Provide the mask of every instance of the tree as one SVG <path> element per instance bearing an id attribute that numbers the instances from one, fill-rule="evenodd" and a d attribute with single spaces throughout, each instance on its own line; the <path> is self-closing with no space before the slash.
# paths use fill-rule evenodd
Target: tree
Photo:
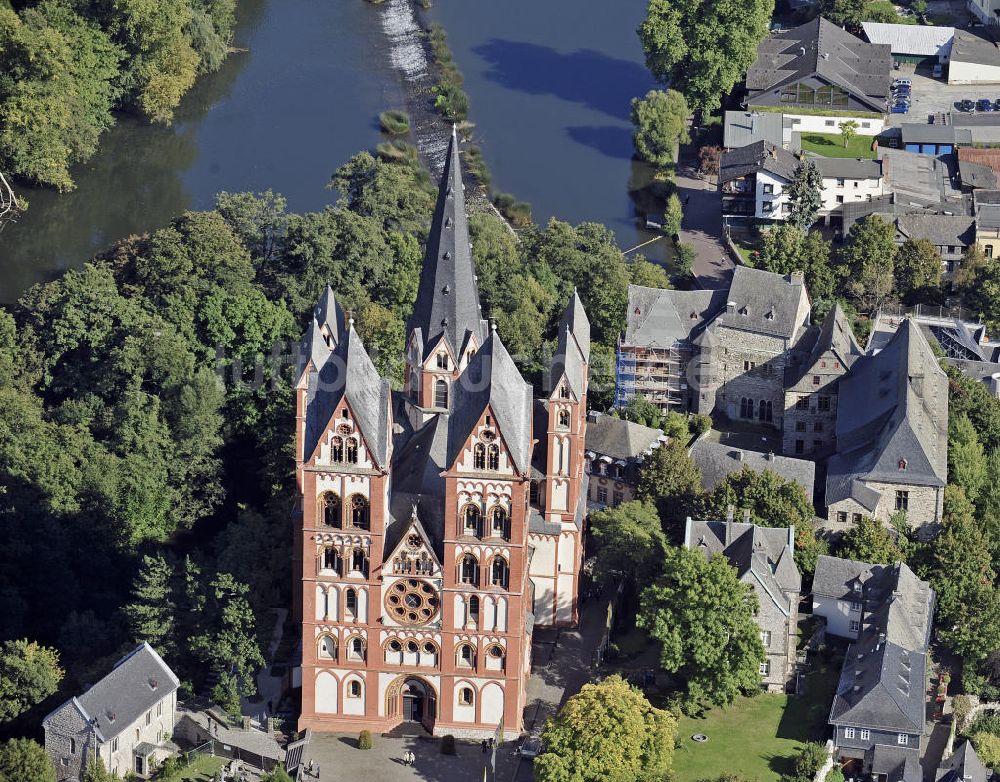
<path id="1" fill-rule="evenodd" d="M 173 639 L 176 628 L 175 606 L 171 594 L 171 583 L 174 577 L 174 571 L 163 555 L 144 555 L 133 584 L 132 601 L 124 609 L 134 641 L 139 642 L 145 641 L 162 653 L 169 655 L 174 647 Z"/>
<path id="2" fill-rule="evenodd" d="M 637 155 L 662 172 L 672 172 L 675 162 L 676 145 L 689 142 L 688 125 L 689 110 L 684 96 L 675 90 L 650 90 L 643 99 L 634 98 L 632 102 L 631 117 L 635 130 L 633 138 Z"/>
<path id="3" fill-rule="evenodd" d="M 961 261 L 953 276 L 953 284 L 955 289 L 962 297 L 964 302 L 967 293 L 970 293 L 975 281 L 975 277 L 986 264 L 987 260 L 981 247 L 974 243 L 967 247 L 963 254 Z"/>
<path id="4" fill-rule="evenodd" d="M 711 176 L 719 174 L 722 150 L 720 146 L 715 145 L 713 146 L 702 146 L 699 150 L 699 167 L 702 173 Z"/>
<path id="5" fill-rule="evenodd" d="M 988 467 L 984 450 L 974 426 L 966 414 L 949 415 L 948 458 L 950 482 L 962 488 L 966 496 L 972 503 L 977 503 L 981 490 L 985 487 L 988 476 Z"/>
<path id="6" fill-rule="evenodd" d="M 740 471 L 731 473 L 715 487 L 708 499 L 706 505 L 716 517 L 724 518 L 729 508 L 751 510 L 751 523 L 769 527 L 786 527 L 790 525 L 795 528 L 795 560 L 800 570 L 806 573 L 813 573 L 817 556 L 825 549 L 816 538 L 812 524 L 815 513 L 810 499 L 801 485 L 793 480 L 787 480 L 771 470 L 756 471 L 745 465 Z"/>
<path id="7" fill-rule="evenodd" d="M 643 464 L 636 494 L 637 499 L 654 503 L 663 522 L 673 527 L 675 534 L 679 529 L 679 525 L 697 506 L 701 493 L 701 477 L 697 467 L 687 453 L 686 444 L 674 440 L 655 449 Z"/>
<path id="8" fill-rule="evenodd" d="M 820 7 L 820 15 L 839 26 L 847 26 L 858 29 L 866 19 L 865 13 L 868 0 L 821 0 Z"/>
<path id="9" fill-rule="evenodd" d="M 0 748 L 0 782 L 56 782 L 55 770 L 44 748 L 33 740 L 22 738 L 15 738 L 4 743 Z"/>
<path id="10" fill-rule="evenodd" d="M 646 19 L 638 30 L 648 68 L 657 80 L 681 92 L 692 109 L 705 113 L 719 107 L 721 97 L 729 93 L 756 58 L 758 44 L 767 34 L 774 8 L 774 0 L 753 0 L 746 2 L 731 0 L 713 0 L 709 3 L 668 0 L 649 0 Z"/>
<path id="11" fill-rule="evenodd" d="M 892 224 L 877 215 L 871 215 L 853 224 L 850 228 L 847 241 L 841 252 L 841 262 L 840 273 L 846 290 L 857 302 L 860 309 L 865 313 L 874 314 L 893 291 L 894 263 L 896 253 L 895 230 Z"/>
<path id="12" fill-rule="evenodd" d="M 840 135 L 843 140 L 845 149 L 849 146 L 850 142 L 856 134 L 859 127 L 858 123 L 853 120 L 847 120 L 840 123 Z"/>
<path id="13" fill-rule="evenodd" d="M 262 778 L 262 782 L 293 782 L 293 780 L 285 769 L 283 765 L 279 763 L 269 774 L 265 774 Z"/>
<path id="14" fill-rule="evenodd" d="M 59 664 L 59 655 L 57 651 L 25 639 L 6 641 L 0 651 L 0 723 L 11 720 L 55 693 L 64 673 Z"/>
<path id="15" fill-rule="evenodd" d="M 83 780 L 83 782 L 112 782 L 119 778 L 107 770 L 102 758 L 98 755 L 93 755 L 88 753 Z M 164 775 L 164 780 L 169 780 L 170 776 Z"/>
<path id="16" fill-rule="evenodd" d="M 839 557 L 876 564 L 890 564 L 902 558 L 902 553 L 892 533 L 882 522 L 871 517 L 863 517 L 861 521 L 844 534 L 837 552 Z"/>
<path id="17" fill-rule="evenodd" d="M 626 420 L 646 426 L 656 428 L 660 428 L 663 415 L 659 407 L 640 394 L 635 394 L 620 411 L 621 417 Z"/>
<path id="18" fill-rule="evenodd" d="M 669 274 L 663 267 L 640 257 L 632 262 L 629 266 L 629 271 L 631 284 L 640 286 L 664 289 L 668 289 L 672 287 Z"/>
<path id="19" fill-rule="evenodd" d="M 590 529 L 599 547 L 596 577 L 599 581 L 613 574 L 624 575 L 640 586 L 652 580 L 658 572 L 668 544 L 655 506 L 648 502 L 630 501 L 613 508 L 591 512 L 589 519 Z"/>
<path id="20" fill-rule="evenodd" d="M 935 245 L 926 239 L 907 239 L 897 250 L 895 258 L 895 287 L 907 302 L 914 303 L 940 293 L 940 282 L 942 266 L 942 258 Z"/>
<path id="21" fill-rule="evenodd" d="M 981 265 L 977 264 L 978 257 L 974 256 L 970 259 L 974 268 L 968 272 L 963 272 L 964 278 L 972 278 L 963 288 L 963 298 L 965 302 L 982 320 L 991 332 L 1000 331 L 1000 263 L 983 261 Z"/>
<path id="22" fill-rule="evenodd" d="M 795 778 L 803 782 L 811 782 L 819 770 L 827 760 L 827 753 L 823 744 L 816 742 L 807 742 L 799 751 L 794 760 Z"/>
<path id="23" fill-rule="evenodd" d="M 660 662 L 663 668 L 683 681 L 691 706 L 696 709 L 704 704 L 727 705 L 740 693 L 747 694 L 760 689 L 759 666 L 766 656 L 755 619 L 758 603 L 752 588 L 740 581 L 736 571 L 722 555 L 707 560 L 703 552 L 677 547 L 668 549 L 664 560 L 663 571 L 656 581 L 642 592 L 636 623 L 662 644 Z"/>
<path id="24" fill-rule="evenodd" d="M 808 158 L 798 165 L 791 180 L 786 188 L 786 192 L 790 207 L 788 221 L 801 231 L 807 231 L 815 221 L 819 210 L 822 205 L 822 176 L 816 163 Z"/>
<path id="25" fill-rule="evenodd" d="M 681 201 L 677 193 L 675 192 L 668 197 L 665 210 L 664 223 L 664 230 L 667 235 L 671 237 L 676 237 L 680 234 L 683 218 L 683 209 Z"/>
<path id="26" fill-rule="evenodd" d="M 616 674 L 599 683 L 584 685 L 580 692 L 569 698 L 556 717 L 547 722 L 543 735 L 545 751 L 534 760 L 534 776 L 540 782 L 631 782 L 666 779 L 671 764 L 677 720 L 668 712 L 653 708 L 641 693 Z"/>
<path id="27" fill-rule="evenodd" d="M 760 245 L 758 263 L 759 268 L 784 275 L 799 271 L 803 272 L 806 287 L 814 301 L 828 298 L 833 295 L 835 280 L 834 272 L 830 265 L 830 243 L 817 232 L 806 233 L 787 221 L 771 227 L 764 235 Z"/>

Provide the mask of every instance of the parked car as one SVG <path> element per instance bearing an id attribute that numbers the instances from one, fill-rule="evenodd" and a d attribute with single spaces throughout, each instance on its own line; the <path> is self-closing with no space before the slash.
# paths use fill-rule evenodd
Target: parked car
<path id="1" fill-rule="evenodd" d="M 890 112 L 896 114 L 904 114 L 908 113 L 909 109 L 909 104 L 904 102 L 897 102 L 891 107 Z"/>
<path id="2" fill-rule="evenodd" d="M 895 79 L 892 86 L 912 86 L 912 81 L 909 79 Z"/>
<path id="3" fill-rule="evenodd" d="M 941 78 L 943 75 L 943 67 L 940 63 L 933 66 L 932 73 L 933 78 Z"/>
<path id="4" fill-rule="evenodd" d="M 520 754 L 526 758 L 534 758 L 543 753 L 543 748 L 540 733 L 534 730 L 524 741 L 520 748 Z"/>
<path id="5" fill-rule="evenodd" d="M 1000 99 L 999 99 L 995 101 L 994 102 L 994 111 L 1000 112 Z"/>
<path id="6" fill-rule="evenodd" d="M 956 105 L 959 110 L 965 112 L 974 112 L 976 107 L 974 102 L 968 98 L 957 103 Z"/>
<path id="7" fill-rule="evenodd" d="M 990 112 L 994 111 L 994 107 L 993 102 L 989 99 L 979 99 L 976 104 L 976 110 L 983 112 Z"/>

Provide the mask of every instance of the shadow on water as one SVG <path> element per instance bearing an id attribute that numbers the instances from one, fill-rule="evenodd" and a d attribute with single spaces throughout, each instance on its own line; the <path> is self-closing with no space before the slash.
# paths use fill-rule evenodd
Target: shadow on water
<path id="1" fill-rule="evenodd" d="M 486 78 L 510 89 L 535 95 L 551 95 L 560 99 L 579 104 L 627 122 L 630 115 L 630 102 L 634 85 L 648 83 L 650 74 L 639 64 L 591 50 L 580 50 L 570 53 L 561 53 L 552 48 L 535 44 L 494 38 L 471 50 L 487 62 L 491 68 L 484 74 Z"/>
<path id="2" fill-rule="evenodd" d="M 626 127 L 607 125 L 609 126 L 573 126 L 566 129 L 569 136 L 573 141 L 592 148 L 608 157 L 619 159 L 630 160 L 633 155 L 632 132 Z"/>

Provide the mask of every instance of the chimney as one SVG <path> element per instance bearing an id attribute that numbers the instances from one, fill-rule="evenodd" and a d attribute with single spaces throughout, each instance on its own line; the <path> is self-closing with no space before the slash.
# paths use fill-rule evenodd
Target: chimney
<path id="1" fill-rule="evenodd" d="M 727 505 L 726 518 L 727 523 L 731 523 L 734 518 L 734 506 L 731 504 Z"/>
<path id="2" fill-rule="evenodd" d="M 726 308 L 726 314 L 735 314 L 736 308 L 736 303 L 733 301 L 727 301 Z"/>
<path id="3" fill-rule="evenodd" d="M 751 518 L 751 513 L 749 508 L 743 508 L 743 522 L 749 525 Z"/>
<path id="4" fill-rule="evenodd" d="M 804 273 L 800 270 L 790 272 L 789 276 L 789 280 L 791 284 L 804 285 Z"/>

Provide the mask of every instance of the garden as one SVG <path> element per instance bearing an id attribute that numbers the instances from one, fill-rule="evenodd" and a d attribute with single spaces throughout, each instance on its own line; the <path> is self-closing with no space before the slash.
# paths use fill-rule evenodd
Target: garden
<path id="1" fill-rule="evenodd" d="M 799 136 L 802 151 L 811 152 L 823 157 L 834 158 L 860 158 L 875 159 L 876 153 L 872 148 L 873 136 L 853 135 L 845 145 L 843 136 L 839 134 L 815 133 L 803 133 Z"/>

